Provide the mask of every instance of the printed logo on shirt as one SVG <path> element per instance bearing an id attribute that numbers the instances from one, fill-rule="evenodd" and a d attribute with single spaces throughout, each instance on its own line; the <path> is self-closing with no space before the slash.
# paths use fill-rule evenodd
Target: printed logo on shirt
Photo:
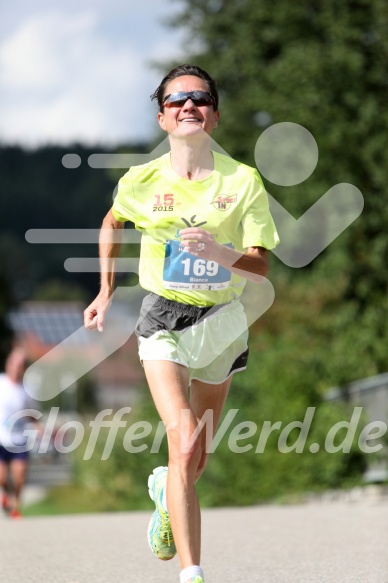
<path id="1" fill-rule="evenodd" d="M 229 209 L 232 203 L 235 203 L 237 200 L 237 194 L 231 195 L 222 194 L 218 194 L 214 196 L 214 197 L 211 204 L 218 210 L 223 211 L 225 211 Z"/>
<path id="2" fill-rule="evenodd" d="M 188 219 L 181 217 L 181 219 L 188 228 L 191 227 L 200 227 L 207 223 L 207 221 L 205 220 L 198 222 L 199 218 L 198 220 L 197 215 L 194 215 Z"/>
<path id="3" fill-rule="evenodd" d="M 184 223 L 187 228 L 192 227 L 201 227 L 206 224 L 207 224 L 207 220 L 202 220 L 197 218 L 197 215 L 194 215 L 188 219 L 183 217 L 181 217 L 181 219 Z M 175 236 L 176 239 L 180 239 L 181 235 L 181 231 L 183 227 L 177 229 Z M 217 238 L 218 236 L 217 232 L 216 234 L 212 234 L 213 238 Z"/>
<path id="4" fill-rule="evenodd" d="M 167 193 L 162 195 L 158 194 L 157 193 L 154 197 L 153 212 L 158 211 L 173 211 L 174 209 L 174 195 L 171 193 Z"/>

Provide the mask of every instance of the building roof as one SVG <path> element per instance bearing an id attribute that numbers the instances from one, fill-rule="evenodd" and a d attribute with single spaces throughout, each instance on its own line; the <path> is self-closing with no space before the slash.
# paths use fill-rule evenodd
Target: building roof
<path id="1" fill-rule="evenodd" d="M 13 309 L 8 312 L 8 321 L 11 328 L 19 338 L 33 335 L 42 345 L 51 346 L 58 344 L 67 338 L 75 345 L 84 345 L 90 343 L 90 335 L 87 330 L 83 326 L 83 307 L 81 303 L 75 302 L 25 302 L 17 309 Z M 72 339 L 72 335 L 77 331 L 79 332 Z"/>

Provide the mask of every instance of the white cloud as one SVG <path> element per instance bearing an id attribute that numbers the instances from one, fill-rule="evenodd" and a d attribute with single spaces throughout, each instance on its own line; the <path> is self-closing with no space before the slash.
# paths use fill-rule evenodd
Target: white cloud
<path id="1" fill-rule="evenodd" d="M 2 86 L 10 90 L 31 90 L 38 89 L 43 92 L 46 88 L 58 87 L 63 79 L 65 60 L 66 55 L 74 60 L 74 53 L 73 40 L 80 36 L 84 38 L 89 36 L 95 23 L 95 17 L 90 14 L 82 14 L 73 19 L 64 21 L 60 14 L 52 14 L 41 17 L 36 17 L 24 23 L 16 33 L 7 40 L 1 48 L 0 57 Z"/>
<path id="2" fill-rule="evenodd" d="M 39 143 L 67 143 L 72 141 L 105 142 L 145 139 L 152 133 L 156 111 L 151 106 L 148 98 L 159 82 L 159 76 L 148 64 L 150 59 L 169 59 L 178 54 L 180 35 L 157 26 L 155 20 L 147 27 L 147 6 L 144 2 L 142 17 L 139 13 L 137 20 L 129 10 L 125 14 L 129 21 L 109 20 L 103 10 L 93 9 L 90 3 L 86 2 L 77 10 L 51 10 L 26 15 L 19 24 L 13 26 L 0 45 L 0 81 L 2 88 L 0 102 L 1 111 L 0 118 L 2 141 L 35 145 Z"/>

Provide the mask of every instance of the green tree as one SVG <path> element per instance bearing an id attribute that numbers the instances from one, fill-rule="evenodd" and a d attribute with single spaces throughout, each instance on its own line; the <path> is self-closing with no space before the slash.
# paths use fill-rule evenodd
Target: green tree
<path id="1" fill-rule="evenodd" d="M 350 412 L 321 402 L 326 388 L 386 371 L 388 292 L 386 261 L 388 254 L 388 222 L 387 169 L 384 156 L 388 124 L 388 87 L 385 64 L 388 56 L 388 5 L 382 0 L 347 0 L 343 2 L 306 0 L 293 4 L 283 0 L 274 3 L 269 0 L 181 0 L 181 13 L 170 23 L 187 31 L 185 60 L 205 68 L 216 78 L 219 86 L 221 118 L 214 138 L 231 156 L 255 166 L 254 152 L 257 139 L 270 124 L 292 121 L 305 127 L 315 136 L 319 149 L 319 161 L 314 173 L 303 183 L 289 188 L 266 183 L 269 192 L 297 218 L 336 183 L 346 182 L 356 185 L 364 195 L 365 205 L 362 215 L 311 264 L 302 270 L 290 269 L 272 257 L 270 276 L 275 288 L 275 304 L 253 328 L 251 336 L 251 364 L 245 376 L 236 376 L 229 403 L 240 408 L 241 415 L 255 414 L 259 420 L 283 420 L 302 419 L 307 406 L 317 406 L 314 436 L 323 436 L 337 419 L 346 419 Z M 314 487 L 339 486 L 360 477 L 366 464 L 359 451 L 341 456 L 320 453 L 315 459 L 308 451 L 301 457 L 279 455 L 275 447 L 269 447 L 264 457 L 238 456 L 244 482 L 258 476 L 260 496 L 265 497 L 280 491 Z M 216 472 L 222 482 L 224 476 L 219 463 Z M 163 64 L 163 71 L 179 63 Z"/>
<path id="2" fill-rule="evenodd" d="M 236 2 L 225 0 L 181 0 L 182 12 L 170 22 L 174 26 L 183 27 L 187 33 L 186 47 L 190 47 L 186 60 L 204 67 L 217 79 L 221 98 L 221 120 L 214 139 L 231 155 L 253 166 L 255 142 L 267 125 L 288 121 L 300 124 L 308 129 L 317 141 L 320 155 L 317 167 L 307 181 L 294 187 L 279 187 L 267 183 L 268 190 L 297 218 L 334 184 L 347 181 L 358 187 L 364 195 L 365 205 L 362 215 L 306 269 L 289 270 L 274 260 L 271 280 L 275 281 L 279 271 L 289 278 L 289 284 L 306 283 L 307 273 L 313 272 L 316 282 L 313 288 L 305 284 L 305 298 L 328 277 L 334 290 L 341 290 L 314 316 L 321 321 L 327 318 L 324 337 L 336 343 L 340 354 L 354 340 L 365 365 L 362 373 L 358 365 L 356 374 L 372 374 L 386 370 L 386 357 L 382 347 L 387 344 L 388 286 L 386 263 L 388 255 L 388 197 L 387 193 L 388 171 L 385 156 L 388 122 L 388 87 L 386 69 L 388 54 L 388 4 L 382 0 L 346 0 L 342 2 L 307 0 L 291 4 L 286 0 L 240 0 Z"/>
<path id="3" fill-rule="evenodd" d="M 6 279 L 4 273 L 1 263 L 0 264 L 0 370 L 3 370 L 5 359 L 11 347 L 12 333 L 8 325 L 6 318 L 7 311 L 11 307 L 12 303 L 11 293 Z"/>
<path id="4" fill-rule="evenodd" d="M 17 300 L 33 299 L 69 299 L 69 288 L 74 285 L 72 296 L 82 298 L 83 287 L 85 304 L 97 291 L 99 274 L 87 273 L 69 273 L 64 268 L 64 263 L 68 257 L 97 257 L 97 242 L 89 244 L 73 243 L 63 244 L 32 244 L 26 241 L 26 233 L 31 229 L 99 229 L 103 218 L 111 205 L 114 191 L 118 177 L 111 171 L 91 167 L 88 163 L 89 156 L 95 153 L 111 153 L 114 148 L 84 146 L 77 144 L 68 147 L 52 146 L 42 147 L 35 150 L 27 150 L 14 146 L 0 146 L 0 167 L 4 196 L 0 197 L 0 260 L 4 267 L 4 273 Z M 79 156 L 80 166 L 73 168 L 65 168 L 61 159 L 70 152 Z M 133 144 L 117 151 L 136 152 L 149 151 L 144 145 Z M 54 289 L 58 281 L 63 287 L 63 295 L 60 288 Z"/>

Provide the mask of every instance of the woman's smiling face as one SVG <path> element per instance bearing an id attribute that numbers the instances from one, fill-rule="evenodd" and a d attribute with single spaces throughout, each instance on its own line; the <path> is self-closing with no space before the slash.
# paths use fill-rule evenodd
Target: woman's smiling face
<path id="1" fill-rule="evenodd" d="M 157 117 L 161 128 L 169 134 L 179 135 L 180 137 L 184 137 L 197 134 L 198 130 L 205 131 L 209 136 L 217 125 L 219 117 L 219 112 L 214 110 L 212 105 L 198 106 L 189 98 L 184 105 L 180 107 L 164 107 L 162 112 L 159 112 Z M 169 82 L 165 90 L 165 95 L 181 92 L 202 91 L 209 92 L 209 88 L 206 81 L 196 76 L 189 75 L 185 75 L 176 78 Z"/>

